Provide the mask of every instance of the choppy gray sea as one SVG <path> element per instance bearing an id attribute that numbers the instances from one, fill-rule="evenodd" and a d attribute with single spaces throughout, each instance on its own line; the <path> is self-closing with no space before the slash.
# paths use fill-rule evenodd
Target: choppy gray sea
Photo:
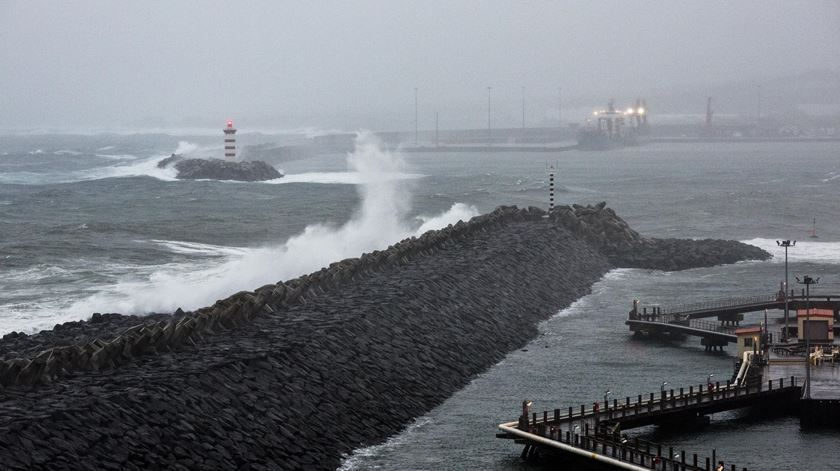
<path id="1" fill-rule="evenodd" d="M 368 136 L 354 155 L 326 154 L 283 163 L 284 179 L 261 183 L 178 181 L 170 171 L 155 168 L 156 161 L 176 151 L 193 157 L 221 154 L 220 141 L 164 135 L 7 136 L 0 152 L 0 332 L 36 330 L 99 312 L 143 313 L 198 308 L 237 291 L 311 272 L 333 261 L 381 248 L 406 237 L 508 204 L 546 206 L 547 165 L 556 165 L 559 203 L 595 203 L 604 200 L 642 234 L 653 237 L 722 238 L 742 240 L 772 251 L 776 259 L 674 273 L 616 269 L 593 287 L 593 292 L 543 324 L 540 337 L 475 379 L 470 385 L 383 445 L 360 450 L 346 460 L 344 469 L 530 469 L 519 461 L 520 447 L 494 438 L 496 424 L 515 419 L 521 399 L 532 399 L 536 411 L 590 402 L 609 389 L 615 398 L 657 390 L 662 380 L 674 385 L 700 384 L 710 373 L 726 379 L 732 372 L 732 352 L 708 353 L 693 339 L 674 344 L 641 342 L 631 338 L 622 323 L 633 299 L 664 304 L 773 292 L 783 277 L 783 254 L 774 247 L 776 238 L 799 239 L 790 254 L 791 274 L 821 276 L 821 291 L 840 291 L 840 143 L 750 143 L 656 144 L 607 152 L 521 153 L 406 153 L 380 147 Z M 840 432 L 801 432 L 796 418 L 757 422 L 740 416 L 720 414 L 705 429 L 677 434 L 646 429 L 645 436 L 691 453 L 704 454 L 717 447 L 718 455 L 750 469 L 835 469 Z M 814 218 L 819 239 L 809 238 Z"/>

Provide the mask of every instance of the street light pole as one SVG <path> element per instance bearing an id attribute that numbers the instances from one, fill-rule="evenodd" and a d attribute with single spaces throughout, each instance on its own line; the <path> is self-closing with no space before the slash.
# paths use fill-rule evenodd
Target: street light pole
<path id="1" fill-rule="evenodd" d="M 418 146 L 419 134 L 418 109 L 418 89 L 416 86 L 414 89 L 414 99 L 415 105 L 414 109 L 415 113 L 414 112 L 415 135 L 415 146 Z"/>
<path id="2" fill-rule="evenodd" d="M 788 341 L 789 319 L 789 296 L 788 273 L 788 249 L 796 245 L 796 240 L 785 240 L 781 241 L 776 241 L 778 246 L 785 248 L 785 273 L 784 296 L 784 301 L 785 305 L 784 310 L 784 324 L 785 326 L 782 341 L 786 343 Z"/>
<path id="3" fill-rule="evenodd" d="M 562 127 L 562 87 L 558 87 L 558 126 Z"/>
<path id="4" fill-rule="evenodd" d="M 488 86 L 487 88 L 488 94 L 488 106 L 487 110 L 488 116 L 487 141 L 488 145 L 492 144 L 491 143 L 491 93 L 492 87 Z"/>
<path id="5" fill-rule="evenodd" d="M 806 274 L 801 281 L 797 276 L 796 279 L 797 283 L 806 285 L 806 319 L 803 325 L 802 333 L 805 337 L 806 343 L 806 374 L 804 395 L 803 399 L 810 399 L 810 336 L 807 330 L 810 320 L 810 313 L 809 290 L 811 284 L 818 284 L 820 278 L 814 279 Z"/>

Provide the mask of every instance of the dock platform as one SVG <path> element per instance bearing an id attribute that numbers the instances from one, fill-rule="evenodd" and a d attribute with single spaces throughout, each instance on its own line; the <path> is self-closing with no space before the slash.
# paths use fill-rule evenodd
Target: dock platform
<path id="1" fill-rule="evenodd" d="M 785 309 L 784 291 L 773 294 L 715 300 L 700 303 L 682 304 L 665 307 L 654 305 L 643 305 L 635 301 L 625 323 L 633 333 L 648 336 L 695 336 L 701 338 L 701 342 L 708 350 L 721 349 L 730 343 L 738 341 L 735 331 L 743 319 L 744 313 L 768 310 Z M 803 309 L 808 305 L 813 309 L 828 309 L 833 311 L 836 320 L 835 331 L 840 331 L 840 295 L 828 294 L 812 294 L 808 300 L 804 293 L 799 294 L 791 292 L 788 298 L 789 310 Z M 781 331 L 772 332 L 774 338 L 779 339 L 783 337 Z M 717 317 L 717 321 L 704 319 Z"/>
<path id="2" fill-rule="evenodd" d="M 777 407 L 795 404 L 803 390 L 795 377 L 744 385 L 724 384 L 700 385 L 625 398 L 623 402 L 614 399 L 612 403 L 593 403 L 592 407 L 581 406 L 536 413 L 529 412 L 529 404 L 523 404 L 523 412 L 518 421 L 500 424 L 498 438 L 512 439 L 524 445 L 523 458 L 557 454 L 599 463 L 607 469 L 628 469 L 632 470 L 669 469 L 714 471 L 717 462 L 715 452 L 701 460 L 696 453 L 689 456 L 682 450 L 675 456 L 672 448 L 667 451 L 660 445 L 634 439 L 630 440 L 621 435 L 622 431 L 653 424 L 671 424 L 694 420 L 712 413 L 749 407 Z"/>

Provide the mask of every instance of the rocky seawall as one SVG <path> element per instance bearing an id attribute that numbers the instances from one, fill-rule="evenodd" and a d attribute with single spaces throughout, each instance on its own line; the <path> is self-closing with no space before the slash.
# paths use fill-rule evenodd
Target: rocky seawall
<path id="1" fill-rule="evenodd" d="M 336 469 L 343 454 L 385 439 L 465 385 L 473 377 L 537 335 L 536 324 L 589 292 L 591 285 L 619 262 L 650 268 L 715 265 L 741 253 L 741 259 L 769 257 L 766 253 L 736 242 L 657 241 L 642 238 L 604 205 L 558 208 L 549 219 L 537 208 L 501 207 L 491 213 L 393 245 L 387 249 L 338 262 L 310 275 L 236 294 L 204 309 L 142 319 L 101 314 L 86 322 L 68 323 L 37 335 L 7 334 L 0 343 L 0 462 L 11 469 Z M 680 246 L 676 262 L 662 254 Z M 620 247 L 638 248 L 629 259 Z"/>
<path id="2" fill-rule="evenodd" d="M 218 159 L 200 159 L 196 158 L 186 159 L 173 153 L 171 156 L 158 162 L 157 167 L 164 168 L 173 165 L 177 171 L 177 179 L 201 179 L 247 181 L 265 181 L 283 177 L 283 175 L 272 166 L 266 162 L 255 160 L 240 161 L 234 162 Z"/>

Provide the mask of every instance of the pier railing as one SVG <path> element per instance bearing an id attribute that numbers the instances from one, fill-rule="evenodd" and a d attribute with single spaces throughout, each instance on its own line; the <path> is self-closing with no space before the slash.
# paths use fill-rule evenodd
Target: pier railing
<path id="1" fill-rule="evenodd" d="M 562 410 L 544 411 L 540 414 L 533 412 L 523 424 L 521 417 L 519 425 L 532 428 L 541 424 L 554 425 L 585 420 L 598 422 L 608 420 L 626 419 L 654 412 L 670 412 L 677 408 L 698 404 L 706 404 L 727 399 L 740 398 L 747 398 L 751 396 L 758 396 L 766 392 L 783 390 L 787 388 L 797 387 L 796 377 L 777 379 L 759 383 L 737 386 L 730 381 L 700 384 L 696 388 L 692 386 L 662 390 L 658 393 L 639 394 L 635 398 L 628 395 L 622 403 L 616 398 L 607 403 L 595 402 L 589 407 L 582 405 Z"/>
<path id="2" fill-rule="evenodd" d="M 659 311 L 663 314 L 676 314 L 700 311 L 717 310 L 760 304 L 765 304 L 783 301 L 783 297 L 778 293 L 722 299 L 692 303 L 686 303 L 664 307 Z"/>
<path id="3" fill-rule="evenodd" d="M 661 445 L 620 435 L 620 428 L 627 425 L 631 428 L 657 422 L 656 418 L 667 419 L 668 415 L 680 416 L 687 411 L 697 411 L 701 414 L 749 406 L 752 399 L 773 397 L 777 394 L 797 393 L 799 389 L 795 376 L 751 384 L 737 385 L 728 381 L 724 384 L 717 382 L 685 388 L 662 390 L 658 393 L 639 394 L 636 398 L 626 397 L 622 403 L 615 399 L 603 403 L 595 402 L 591 408 L 583 405 L 539 413 L 523 414 L 518 421 L 499 425 L 504 432 L 503 437 L 524 439 L 525 443 L 552 446 L 569 451 L 573 449 L 597 454 L 601 458 L 639 466 L 645 469 L 712 470 L 716 464 L 715 451 L 703 462 L 699 462 L 696 453 L 688 460 L 685 452 L 681 450 L 677 458 L 670 447 L 665 455 Z"/>
<path id="4" fill-rule="evenodd" d="M 694 313 L 710 311 L 720 311 L 730 309 L 746 308 L 752 306 L 773 305 L 784 302 L 784 293 L 778 291 L 771 294 L 762 294 L 727 298 L 690 303 L 685 303 L 663 306 L 657 304 L 649 305 L 640 305 L 638 314 L 644 316 L 660 316 L 664 318 L 678 319 L 682 316 Z M 840 288 L 832 286 L 826 289 L 810 292 L 810 299 L 815 302 L 830 301 L 837 301 L 840 297 Z M 804 291 L 790 290 L 788 300 L 792 302 L 800 302 L 806 299 Z"/>
<path id="5" fill-rule="evenodd" d="M 701 330 L 721 333 L 734 335 L 736 327 L 732 326 L 721 325 L 720 323 L 713 321 L 708 321 L 693 319 L 689 322 L 688 326 L 696 329 Z"/>

